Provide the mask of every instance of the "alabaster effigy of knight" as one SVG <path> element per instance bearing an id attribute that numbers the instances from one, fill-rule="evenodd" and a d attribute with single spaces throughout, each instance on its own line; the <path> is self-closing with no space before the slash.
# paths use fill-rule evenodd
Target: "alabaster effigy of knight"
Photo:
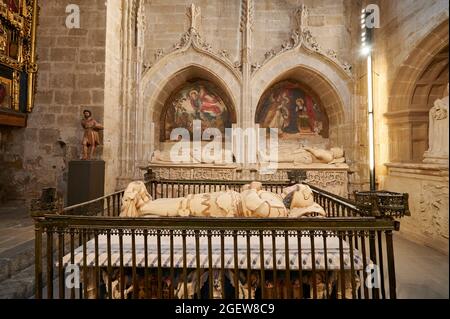
<path id="1" fill-rule="evenodd" d="M 326 216 L 324 209 L 314 201 L 313 193 L 309 186 L 300 184 L 287 188 L 282 195 L 263 190 L 261 182 L 253 182 L 243 187 L 241 192 L 231 191 L 232 190 L 199 194 L 194 194 L 177 198 L 166 198 L 153 200 L 142 181 L 137 181 L 129 184 L 125 191 L 122 201 L 121 217 L 214 217 L 218 218 L 241 217 L 269 218 L 314 216 Z"/>

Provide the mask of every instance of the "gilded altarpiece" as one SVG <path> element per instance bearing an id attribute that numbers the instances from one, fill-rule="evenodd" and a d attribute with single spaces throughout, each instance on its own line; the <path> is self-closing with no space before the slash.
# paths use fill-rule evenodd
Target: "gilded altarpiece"
<path id="1" fill-rule="evenodd" d="M 0 0 L 0 125 L 22 127 L 26 126 L 27 113 L 31 112 L 33 107 L 34 101 L 37 68 L 36 61 L 36 32 L 38 16 L 38 0 Z"/>

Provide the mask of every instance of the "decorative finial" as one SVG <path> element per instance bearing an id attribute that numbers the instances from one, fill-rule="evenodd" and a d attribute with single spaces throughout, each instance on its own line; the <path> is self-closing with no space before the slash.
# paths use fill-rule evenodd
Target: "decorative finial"
<path id="1" fill-rule="evenodd" d="M 201 17 L 201 8 L 192 3 L 188 10 L 187 14 L 190 19 L 190 29 L 194 29 L 198 31 L 199 31 L 200 27 Z"/>
<path id="2" fill-rule="evenodd" d="M 295 12 L 295 17 L 297 21 L 297 27 L 300 32 L 302 32 L 307 29 L 308 25 L 309 13 L 309 11 L 306 5 L 302 4 Z"/>
<path id="3" fill-rule="evenodd" d="M 242 32 L 245 28 L 246 24 L 248 24 L 251 30 L 253 28 L 254 20 L 254 7 L 253 0 L 244 0 L 242 3 L 242 8 L 241 21 L 240 26 Z"/>

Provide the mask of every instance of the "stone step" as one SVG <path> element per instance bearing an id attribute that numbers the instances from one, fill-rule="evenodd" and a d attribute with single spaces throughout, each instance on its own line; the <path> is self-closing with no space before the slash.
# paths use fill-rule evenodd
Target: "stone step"
<path id="1" fill-rule="evenodd" d="M 34 295 L 35 283 L 34 265 L 33 265 L 15 274 L 8 279 L 0 282 L 0 299 L 28 299 Z"/>
<path id="2" fill-rule="evenodd" d="M 30 240 L 26 242 L 8 250 L 1 253 L 0 256 L 0 283 L 14 276 L 14 275 L 31 266 L 34 265 L 35 259 L 35 251 L 34 240 Z"/>

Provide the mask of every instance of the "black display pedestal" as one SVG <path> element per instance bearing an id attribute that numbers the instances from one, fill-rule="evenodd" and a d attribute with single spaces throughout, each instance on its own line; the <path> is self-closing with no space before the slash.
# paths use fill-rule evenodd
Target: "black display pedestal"
<path id="1" fill-rule="evenodd" d="M 104 196 L 105 170 L 105 162 L 101 160 L 78 160 L 69 162 L 68 187 L 68 206 L 70 206 L 96 199 Z"/>

